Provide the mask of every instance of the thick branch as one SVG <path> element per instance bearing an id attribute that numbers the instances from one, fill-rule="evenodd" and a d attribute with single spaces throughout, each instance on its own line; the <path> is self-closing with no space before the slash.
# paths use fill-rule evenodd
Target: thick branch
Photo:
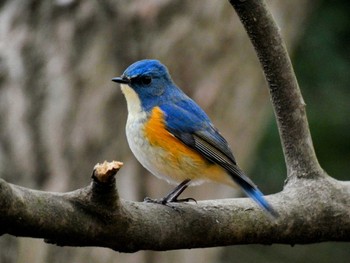
<path id="1" fill-rule="evenodd" d="M 140 250 L 163 250 L 220 246 L 257 243 L 263 244 L 280 243 L 291 244 L 327 241 L 350 241 L 350 210 L 349 185 L 343 186 L 336 181 L 329 178 L 310 180 L 296 188 L 285 190 L 281 193 L 266 198 L 278 210 L 280 217 L 276 220 L 272 220 L 248 198 L 208 201 L 175 205 L 176 209 L 163 205 L 120 200 L 116 190 L 114 175 L 117 170 L 109 170 L 102 176 L 94 176 L 94 180 L 88 187 L 64 194 L 36 191 L 13 185 L 0 180 L 0 234 L 6 234 L 43 238 L 48 242 L 63 246 L 99 246 L 125 252 L 132 252 Z"/>
<path id="2" fill-rule="evenodd" d="M 288 176 L 309 177 L 320 176 L 324 175 L 316 157 L 306 115 L 305 106 L 292 65 L 278 27 L 274 21 L 263 0 L 249 0 L 245 1 L 237 0 L 230 0 L 246 30 L 256 51 L 269 85 L 269 89 L 277 121 L 288 172 Z"/>

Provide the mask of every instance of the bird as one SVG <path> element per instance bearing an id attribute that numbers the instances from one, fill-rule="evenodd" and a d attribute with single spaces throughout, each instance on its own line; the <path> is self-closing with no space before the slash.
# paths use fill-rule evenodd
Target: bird
<path id="1" fill-rule="evenodd" d="M 197 103 L 184 93 L 173 81 L 167 67 L 157 60 L 153 59 L 143 59 L 128 66 L 121 76 L 112 78 L 112 81 L 120 84 L 122 92 L 126 98 L 128 113 L 126 125 L 126 133 L 129 146 L 138 161 L 150 172 L 157 177 L 177 186 L 170 193 L 160 200 L 147 198 L 144 201 L 167 205 L 174 202 L 183 202 L 193 200 L 193 198 L 179 199 L 179 195 L 190 185 L 196 185 L 208 181 L 212 181 L 234 187 L 237 185 L 265 211 L 276 218 L 277 213 L 264 197 L 262 193 L 252 181 L 238 166 L 234 156 L 227 142 L 212 123 L 208 116 Z"/>

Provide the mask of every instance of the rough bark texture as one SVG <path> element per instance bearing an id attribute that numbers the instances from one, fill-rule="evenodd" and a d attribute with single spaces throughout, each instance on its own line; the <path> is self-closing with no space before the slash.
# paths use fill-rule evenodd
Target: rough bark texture
<path id="1" fill-rule="evenodd" d="M 120 74 L 127 65 L 136 60 L 149 57 L 160 59 L 169 67 L 175 80 L 210 113 L 219 128 L 232 145 L 239 160 L 245 164 L 253 151 L 264 123 L 267 110 L 267 94 L 261 87 L 263 82 L 244 32 L 234 14 L 225 1 L 55 1 L 24 1 L 3 1 L 1 6 L 0 93 L 0 176 L 10 182 L 30 187 L 53 191 L 67 191 L 88 183 L 88 176 L 92 163 L 106 159 L 123 159 L 127 164 L 122 170 L 118 183 L 121 195 L 129 199 L 142 199 L 145 195 L 158 196 L 165 193 L 162 182 L 157 186 L 151 177 L 142 178 L 134 160 L 126 157 L 130 154 L 125 142 L 124 127 L 126 112 L 124 98 L 109 79 Z M 83 209 L 71 200 L 73 194 L 53 194 L 37 192 L 7 184 L 1 181 L 2 197 L 8 192 L 8 198 L 1 198 L 3 209 L 9 205 L 31 211 L 24 206 L 24 195 L 38 206 L 27 203 L 36 213 L 32 215 L 33 223 L 26 231 L 37 231 L 38 235 L 47 223 L 54 222 L 66 223 L 56 219 L 65 215 L 63 209 L 69 207 Z M 109 257 L 123 262 L 122 256 L 98 250 L 85 250 L 83 257 L 71 251 L 66 256 L 54 247 L 43 247 L 41 242 L 12 239 L 0 237 L 0 262 L 25 262 L 70 261 L 94 258 L 106 263 Z M 301 0 L 288 3 L 270 1 L 288 44 L 296 40 L 299 26 L 305 16 L 306 2 Z M 165 208 L 121 201 L 129 210 L 146 212 L 145 217 L 149 216 L 148 226 L 157 233 L 164 227 L 153 218 L 155 212 L 175 216 Z M 203 187 L 197 189 L 197 198 L 211 198 L 232 196 L 226 188 Z M 37 217 L 45 210 L 39 211 L 43 196 L 63 207 L 50 218 Z M 210 209 L 210 203 L 204 202 L 197 207 L 184 207 L 187 216 L 192 215 L 188 210 L 201 214 Z M 236 200 L 229 211 L 255 207 L 249 200 Z M 222 245 L 232 243 L 249 243 L 246 237 L 235 236 L 223 241 Z M 247 225 L 255 214 L 266 223 L 267 218 L 258 210 L 254 209 Z M 192 257 L 196 252 L 192 251 L 182 262 L 204 261 Z M 300 193 L 290 190 L 290 199 L 302 200 Z M 161 244 L 169 249 L 177 246 L 170 245 L 171 235 Z M 18 235 L 19 228 L 12 226 L 6 232 Z M 87 215 L 94 224 L 98 218 L 92 217 L 93 208 Z M 139 244 L 128 251 L 151 247 Z M 18 215 L 13 221 L 7 219 L 6 226 L 18 222 Z M 203 224 L 213 222 L 213 218 L 204 217 Z M 306 185 L 313 194 L 316 184 Z M 204 234 L 200 232 L 197 241 L 202 241 Z M 214 211 L 219 213 L 223 209 L 219 205 Z M 77 224 L 77 229 L 86 230 L 83 225 Z M 143 255 L 138 254 L 137 262 L 141 262 Z M 9 257 L 3 252 L 13 250 Z M 293 215 L 298 214 L 298 210 L 292 208 Z M 53 236 L 50 240 L 55 240 L 56 232 L 51 232 Z M 152 249 L 161 249 L 159 243 Z M 208 254 L 203 253 L 205 259 L 209 261 Z M 209 244 L 198 243 L 198 246 L 208 246 Z M 238 212 L 237 218 L 246 214 Z M 217 239 L 212 245 L 220 245 Z"/>
<path id="2" fill-rule="evenodd" d="M 0 211 L 3 216 L 0 219 L 0 232 L 20 236 L 43 238 L 48 242 L 63 246 L 93 246 L 106 247 L 123 252 L 134 252 L 140 250 L 165 250 L 222 246 L 238 244 L 271 244 L 275 243 L 292 244 L 303 244 L 326 241 L 349 241 L 350 225 L 349 221 L 350 213 L 349 188 L 332 179 L 307 180 L 303 178 L 303 182 L 267 198 L 281 216 L 277 219 L 272 219 L 263 212 L 248 198 L 237 199 L 202 201 L 197 203 L 175 204 L 173 208 L 163 205 L 128 201 L 119 199 L 115 185 L 114 173 L 108 173 L 109 181 L 95 177 L 90 186 L 69 193 L 61 194 L 36 191 L 9 184 L 1 180 L 0 185 Z"/>

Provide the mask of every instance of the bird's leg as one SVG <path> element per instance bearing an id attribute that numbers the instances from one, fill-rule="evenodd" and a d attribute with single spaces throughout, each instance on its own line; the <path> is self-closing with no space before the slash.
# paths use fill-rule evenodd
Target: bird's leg
<path id="1" fill-rule="evenodd" d="M 190 181 L 190 179 L 186 179 L 172 190 L 170 193 L 163 198 L 159 200 L 157 200 L 151 199 L 146 197 L 144 201 L 147 202 L 155 203 L 159 203 L 165 205 L 167 205 L 167 203 L 174 202 L 186 202 L 191 201 L 191 200 L 196 202 L 196 200 L 192 198 L 178 199 L 177 199 L 182 192 L 187 188 Z"/>
<path id="2" fill-rule="evenodd" d="M 195 200 L 193 198 L 179 199 L 177 199 L 183 191 L 187 188 L 190 181 L 190 179 L 186 179 L 172 190 L 169 194 L 162 199 L 162 203 L 165 204 L 169 202 L 187 202 L 191 200 Z"/>

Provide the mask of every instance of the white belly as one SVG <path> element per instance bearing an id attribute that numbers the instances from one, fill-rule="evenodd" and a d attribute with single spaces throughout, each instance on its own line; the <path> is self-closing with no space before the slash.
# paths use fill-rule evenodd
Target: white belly
<path id="1" fill-rule="evenodd" d="M 170 183 L 176 183 L 181 182 L 184 178 L 179 178 L 176 181 L 176 176 L 174 176 L 174 173 L 178 172 L 178 167 L 174 167 L 163 165 L 167 163 L 167 155 L 164 150 L 158 147 L 151 147 L 149 141 L 144 138 L 143 133 L 143 123 L 147 115 L 135 117 L 129 114 L 127 123 L 126 128 L 126 134 L 129 146 L 138 161 L 148 170 L 153 174 L 159 178 L 164 179 Z"/>

